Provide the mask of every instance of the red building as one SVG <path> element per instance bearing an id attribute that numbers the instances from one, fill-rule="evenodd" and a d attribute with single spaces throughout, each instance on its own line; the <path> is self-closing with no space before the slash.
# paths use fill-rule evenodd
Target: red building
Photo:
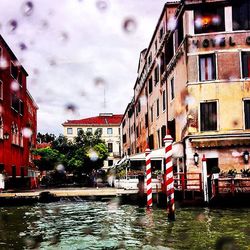
<path id="1" fill-rule="evenodd" d="M 0 37 L 0 172 L 4 172 L 8 174 L 10 184 L 20 183 L 19 179 L 22 179 L 33 176 L 32 172 L 34 168 L 31 162 L 31 156 L 30 151 L 31 147 L 36 147 L 37 119 L 37 111 L 38 107 L 27 90 L 26 81 L 28 74 L 19 62 L 1 35 Z"/>

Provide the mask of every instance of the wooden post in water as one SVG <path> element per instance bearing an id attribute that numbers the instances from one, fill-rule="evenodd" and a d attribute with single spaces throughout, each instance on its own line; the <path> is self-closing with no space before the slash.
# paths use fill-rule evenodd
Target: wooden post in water
<path id="1" fill-rule="evenodd" d="M 165 173 L 165 178 L 166 184 L 165 182 L 167 199 L 168 219 L 171 220 L 175 220 L 175 211 L 174 192 L 174 183 L 173 174 L 172 155 L 172 146 L 173 138 L 170 136 L 172 135 L 166 135 L 164 139 L 165 147 L 165 166 L 166 164 Z"/>
<path id="2" fill-rule="evenodd" d="M 145 152 L 146 160 L 146 180 L 147 196 L 147 206 L 148 208 L 152 208 L 152 203 L 153 205 L 152 198 L 152 183 L 151 166 L 151 162 L 150 155 L 151 151 L 148 147 Z"/>

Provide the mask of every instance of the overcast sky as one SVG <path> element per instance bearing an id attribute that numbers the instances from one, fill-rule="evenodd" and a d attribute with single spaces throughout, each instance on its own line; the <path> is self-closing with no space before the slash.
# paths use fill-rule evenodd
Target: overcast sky
<path id="1" fill-rule="evenodd" d="M 61 124 L 68 119 L 79 119 L 97 115 L 102 112 L 124 113 L 126 107 L 133 95 L 133 87 L 136 79 L 138 62 L 140 51 L 148 46 L 156 24 L 166 0 L 109 0 L 105 1 L 91 0 L 36 0 L 32 1 L 12 0 L 0 0 L 0 32 L 28 73 L 28 88 L 39 107 L 38 114 L 38 131 L 58 134 L 63 132 Z M 106 107 L 104 107 L 104 87 L 105 91 Z"/>

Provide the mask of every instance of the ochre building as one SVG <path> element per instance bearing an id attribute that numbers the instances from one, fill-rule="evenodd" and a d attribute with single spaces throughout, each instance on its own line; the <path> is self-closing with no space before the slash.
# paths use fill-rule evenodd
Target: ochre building
<path id="1" fill-rule="evenodd" d="M 208 174 L 216 167 L 225 172 L 231 169 L 236 169 L 239 173 L 242 168 L 249 168 L 249 163 L 247 159 L 250 149 L 250 1 L 196 0 L 185 0 L 166 3 L 161 14 L 148 47 L 140 53 L 138 67 L 138 75 L 134 87 L 134 97 L 128 105 L 122 120 L 122 139 L 123 153 L 135 159 L 144 154 L 147 144 L 155 153 L 156 158 L 164 156 L 163 139 L 167 132 L 174 138 L 173 153 L 175 171 L 184 172 L 201 172 L 201 160 L 204 154 L 207 160 Z"/>

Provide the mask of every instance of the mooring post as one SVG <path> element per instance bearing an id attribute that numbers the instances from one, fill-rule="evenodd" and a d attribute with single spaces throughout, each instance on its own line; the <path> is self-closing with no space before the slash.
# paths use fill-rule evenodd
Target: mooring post
<path id="1" fill-rule="evenodd" d="M 152 203 L 153 205 L 152 198 L 152 183 L 151 166 L 151 160 L 150 155 L 151 151 L 148 147 L 145 151 L 146 161 L 146 180 L 147 196 L 147 206 L 148 208 L 152 208 Z"/>
<path id="2" fill-rule="evenodd" d="M 170 136 L 172 135 L 166 135 L 164 139 L 165 149 L 165 178 L 166 184 L 165 182 L 167 199 L 168 219 L 171 220 L 175 220 L 175 211 L 174 192 L 174 184 L 173 173 L 172 154 L 172 146 L 173 138 Z"/>
<path id="3" fill-rule="evenodd" d="M 202 168 L 203 184 L 204 200 L 204 202 L 208 203 L 209 202 L 208 191 L 208 187 L 207 172 L 207 164 L 205 156 L 205 154 L 203 154 L 202 163 Z"/>

